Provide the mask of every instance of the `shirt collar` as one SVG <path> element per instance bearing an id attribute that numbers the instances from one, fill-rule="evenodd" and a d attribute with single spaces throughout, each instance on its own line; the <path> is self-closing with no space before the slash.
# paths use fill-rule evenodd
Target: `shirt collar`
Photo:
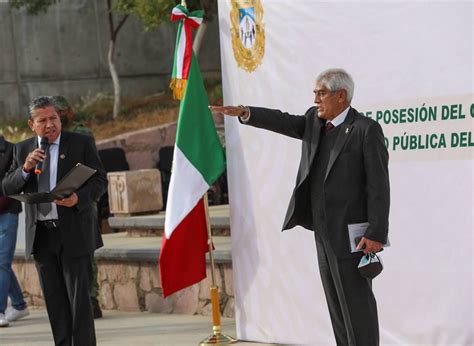
<path id="1" fill-rule="evenodd" d="M 349 111 L 350 107 L 349 105 L 345 110 L 333 119 L 331 121 L 327 121 L 326 123 L 330 122 L 336 127 L 343 123 L 345 120 Z"/>
<path id="2" fill-rule="evenodd" d="M 59 145 L 60 143 L 61 133 L 60 133 L 57 139 L 52 143 L 50 143 L 50 145 L 53 144 Z M 38 144 L 39 148 L 41 145 L 41 138 L 43 137 L 37 136 Z"/>

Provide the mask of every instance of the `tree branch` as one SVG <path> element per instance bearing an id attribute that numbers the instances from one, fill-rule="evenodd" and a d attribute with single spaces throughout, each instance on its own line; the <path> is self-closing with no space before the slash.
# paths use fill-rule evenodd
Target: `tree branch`
<path id="1" fill-rule="evenodd" d="M 112 9 L 111 0 L 107 0 L 107 10 L 108 14 L 109 30 L 111 40 L 113 41 L 115 40 L 114 35 L 114 25 Z"/>
<path id="2" fill-rule="evenodd" d="M 115 39 L 119 31 L 127 19 L 128 19 L 129 15 L 130 14 L 125 14 L 127 15 L 124 15 L 119 23 L 116 28 L 113 34 L 113 39 L 115 42 Z"/>

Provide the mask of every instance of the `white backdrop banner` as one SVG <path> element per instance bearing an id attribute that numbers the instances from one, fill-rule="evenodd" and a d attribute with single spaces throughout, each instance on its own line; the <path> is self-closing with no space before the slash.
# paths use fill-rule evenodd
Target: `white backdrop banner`
<path id="1" fill-rule="evenodd" d="M 225 105 L 245 104 L 279 109 L 301 115 L 312 105 L 315 78 L 320 71 L 332 67 L 342 67 L 352 74 L 356 85 L 352 106 L 382 124 L 390 156 L 391 198 L 390 231 L 391 247 L 382 253 L 386 270 L 373 282 L 378 304 L 382 344 L 473 345 L 473 205 L 474 169 L 473 2 L 395 1 L 237 1 L 219 0 L 219 15 L 224 97 Z M 238 339 L 275 343 L 321 345 L 335 343 L 319 275 L 313 233 L 301 228 L 280 232 L 296 176 L 302 146 L 299 141 L 262 130 L 240 125 L 236 119 L 226 118 L 226 133 L 237 329 Z"/>

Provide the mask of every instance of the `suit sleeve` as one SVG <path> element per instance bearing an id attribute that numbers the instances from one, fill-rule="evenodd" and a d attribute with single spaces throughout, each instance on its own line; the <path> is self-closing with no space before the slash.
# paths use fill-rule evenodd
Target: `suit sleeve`
<path id="1" fill-rule="evenodd" d="M 250 119 L 245 123 L 254 127 L 266 129 L 280 134 L 299 139 L 303 138 L 307 119 L 306 116 L 299 116 L 294 115 L 278 110 L 256 107 L 249 107 L 250 111 Z M 313 106 L 311 109 L 306 112 L 306 115 L 314 108 Z"/>
<path id="2" fill-rule="evenodd" d="M 21 148 L 19 144 L 15 144 L 13 148 L 13 154 L 12 163 L 6 175 L 2 182 L 3 192 L 7 195 L 17 194 L 22 192 L 24 187 L 27 183 L 32 177 L 31 173 L 25 181 L 22 175 L 22 167 L 24 162 L 24 158 L 21 154 Z"/>
<path id="3" fill-rule="evenodd" d="M 93 138 L 89 136 L 85 136 L 86 139 L 84 147 L 84 164 L 98 171 L 80 188 L 76 192 L 78 199 L 78 203 L 75 207 L 80 211 L 87 207 L 92 203 L 97 201 L 104 193 L 107 187 L 107 182 L 105 170 L 99 157 Z"/>
<path id="4" fill-rule="evenodd" d="M 365 134 L 363 146 L 363 155 L 366 174 L 366 184 L 368 219 L 370 225 L 366 232 L 365 237 L 371 240 L 386 243 L 388 231 L 388 222 L 390 202 L 390 193 L 388 163 L 389 156 L 384 141 L 384 135 L 381 127 L 377 122 L 372 122 L 369 126 Z"/>
<path id="5" fill-rule="evenodd" d="M 0 160 L 2 167 L 0 167 L 0 182 L 4 183 L 3 182 L 3 179 L 7 173 L 10 166 L 11 166 L 13 155 L 12 145 L 7 142 L 5 142 L 5 151 L 2 158 L 1 154 L 2 155 L 0 152 Z M 2 197 L 6 194 L 4 194 L 2 186 L 0 186 L 0 197 Z"/>

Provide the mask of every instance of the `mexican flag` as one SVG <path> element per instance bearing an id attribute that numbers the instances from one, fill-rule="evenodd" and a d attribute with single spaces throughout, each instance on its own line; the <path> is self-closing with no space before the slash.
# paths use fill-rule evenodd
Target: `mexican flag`
<path id="1" fill-rule="evenodd" d="M 225 161 L 224 152 L 219 140 L 211 113 L 208 107 L 208 99 L 195 55 L 191 54 L 189 61 L 187 80 L 180 106 L 172 168 L 172 172 L 168 195 L 165 223 L 165 228 L 159 262 L 161 281 L 164 297 L 193 284 L 198 282 L 206 277 L 206 269 L 205 254 L 209 250 L 206 219 L 203 197 L 209 188 L 219 177 L 225 169 Z M 177 6 L 184 17 L 180 19 L 178 33 L 182 31 L 187 19 L 196 12 L 188 13 L 183 6 Z M 178 53 L 175 57 L 175 68 L 180 57 Z M 181 35 L 178 34 L 177 41 L 178 48 Z M 187 44 L 192 44 L 189 39 Z"/>

